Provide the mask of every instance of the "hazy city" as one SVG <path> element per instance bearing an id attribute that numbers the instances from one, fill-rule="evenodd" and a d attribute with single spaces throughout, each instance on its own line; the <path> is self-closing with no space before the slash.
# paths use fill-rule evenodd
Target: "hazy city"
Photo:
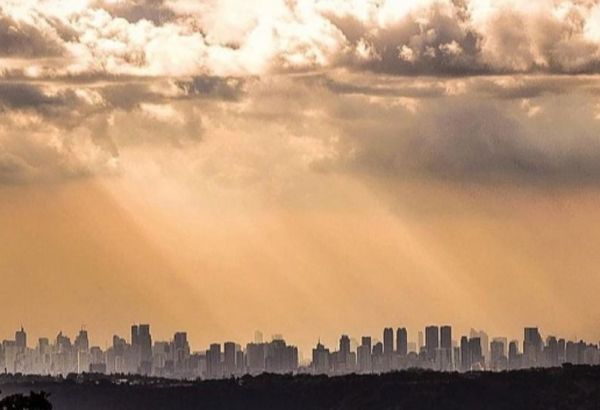
<path id="1" fill-rule="evenodd" d="M 82 330 L 72 339 L 61 332 L 54 339 L 40 338 L 34 347 L 29 346 L 26 331 L 22 328 L 16 332 L 14 340 L 3 340 L 0 351 L 0 367 L 10 374 L 65 375 L 75 373 L 124 374 L 185 379 L 216 379 L 268 373 L 290 374 L 341 375 L 353 373 L 368 374 L 420 368 L 438 371 L 500 371 L 561 366 L 565 363 L 575 365 L 600 365 L 600 351 L 597 343 L 567 340 L 553 336 L 543 337 L 537 327 L 525 327 L 523 341 L 511 340 L 501 337 L 490 338 L 484 331 L 471 330 L 470 334 L 453 339 L 452 326 L 429 326 L 417 333 L 415 341 L 409 341 L 407 328 L 385 328 L 381 337 L 363 336 L 358 340 L 345 335 L 340 337 L 338 346 L 324 346 L 321 342 L 317 342 L 308 361 L 301 361 L 298 348 L 278 334 L 268 341 L 257 330 L 253 341 L 243 345 L 234 341 L 212 344 L 205 349 L 193 349 L 188 342 L 186 332 L 176 332 L 170 341 L 153 340 L 149 324 L 132 325 L 130 337 L 126 338 L 115 335 L 111 346 L 105 349 L 91 345 L 88 330 Z"/>
<path id="2" fill-rule="evenodd" d="M 0 0 L 0 410 L 251 410 L 446 409 L 453 410 L 598 410 L 600 393 L 600 0 Z"/>

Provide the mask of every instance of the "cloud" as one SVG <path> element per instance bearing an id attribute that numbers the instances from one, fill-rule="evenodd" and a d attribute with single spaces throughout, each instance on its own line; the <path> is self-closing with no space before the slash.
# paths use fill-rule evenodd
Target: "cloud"
<path id="1" fill-rule="evenodd" d="M 62 56 L 65 52 L 63 45 L 63 38 L 69 38 L 69 29 L 56 19 L 46 18 L 38 14 L 33 14 L 30 19 L 20 20 L 10 15 L 7 11 L 0 7 L 0 57 L 19 57 L 27 59 Z"/>
<path id="2" fill-rule="evenodd" d="M 91 7 L 107 10 L 113 16 L 126 19 L 129 23 L 135 23 L 141 20 L 147 20 L 156 25 L 161 25 L 174 19 L 176 15 L 170 8 L 166 6 L 164 0 L 142 0 L 120 1 L 113 1 L 97 0 Z"/>
<path id="3" fill-rule="evenodd" d="M 213 98 L 228 100 L 237 100 L 243 95 L 244 91 L 243 86 L 246 80 L 243 78 L 210 76 L 197 76 L 190 80 L 181 80 L 176 82 L 177 87 L 181 89 L 186 97 Z"/>
<path id="4" fill-rule="evenodd" d="M 472 0 L 467 1 L 425 0 L 408 4 L 391 0 L 376 3 L 347 0 L 331 0 L 286 2 L 273 0 L 261 6 L 250 1 L 242 12 L 229 1 L 213 1 L 194 6 L 186 1 L 134 0 L 92 1 L 83 7 L 60 8 L 56 1 L 19 3 L 11 1 L 3 8 L 0 23 L 0 54 L 39 59 L 29 75 L 61 77 L 95 75 L 102 73 L 106 76 L 189 76 L 202 75 L 225 76 L 261 75 L 341 67 L 400 75 L 439 75 L 454 76 L 543 72 L 550 73 L 597 73 L 600 69 L 600 29 L 597 20 L 600 8 L 592 3 L 574 0 L 558 3 L 547 0 L 531 2 Z M 61 62 L 44 60 L 48 56 L 60 58 Z"/>
<path id="5" fill-rule="evenodd" d="M 593 136 L 598 133 L 597 109 L 599 90 L 596 77 L 600 72 L 600 8 L 591 2 L 539 0 L 532 2 L 474 0 L 368 1 L 339 0 L 297 1 L 269 0 L 265 3 L 220 1 L 194 2 L 183 0 L 97 0 L 65 4 L 56 0 L 4 3 L 0 12 L 0 114 L 24 136 L 39 162 L 15 145 L 16 132 L 2 127 L 4 181 L 18 174 L 41 175 L 46 168 L 53 175 L 82 175 L 116 167 L 124 151 L 164 145 L 176 157 L 196 144 L 217 138 L 230 126 L 249 140 L 265 129 L 261 144 L 270 138 L 293 145 L 301 160 L 287 162 L 315 169 L 399 177 L 412 176 L 461 180 L 506 178 L 560 180 L 600 180 L 597 165 L 600 152 Z M 86 169 L 83 173 L 57 172 L 58 169 Z M 559 103 L 578 108 L 560 110 Z M 259 163 L 256 151 L 248 154 Z"/>
<path id="6" fill-rule="evenodd" d="M 328 162 L 326 169 L 401 180 L 428 179 L 456 182 L 495 184 L 500 183 L 554 185 L 598 184 L 600 180 L 600 144 L 595 136 L 600 132 L 600 125 L 594 119 L 594 97 L 580 94 L 543 97 L 530 100 L 485 98 L 469 93 L 456 96 L 451 95 L 427 100 L 412 110 L 399 104 L 392 104 L 393 98 L 374 100 L 368 96 L 361 96 L 339 103 L 350 107 L 336 107 L 334 113 L 339 113 L 341 132 L 336 148 L 338 154 L 336 162 Z"/>

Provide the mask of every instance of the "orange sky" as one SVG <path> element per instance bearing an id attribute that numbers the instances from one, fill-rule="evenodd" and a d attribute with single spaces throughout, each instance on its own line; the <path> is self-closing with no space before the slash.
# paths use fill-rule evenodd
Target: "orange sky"
<path id="1" fill-rule="evenodd" d="M 174 330 L 187 329 L 195 350 L 217 340 L 250 341 L 255 328 L 269 334 L 280 333 L 306 350 L 319 337 L 332 345 L 342 331 L 356 338 L 366 333 L 378 336 L 384 326 L 408 325 L 411 338 L 427 323 L 452 323 L 457 331 L 467 331 L 469 327 L 484 328 L 493 336 L 520 337 L 522 325 L 539 325 L 545 332 L 596 340 L 600 335 L 595 322 L 600 310 L 595 291 L 600 284 L 596 269 L 600 260 L 594 246 L 600 238 L 600 226 L 594 222 L 598 192 L 524 192 L 509 187 L 492 190 L 463 187 L 425 185 L 397 187 L 392 208 L 374 185 L 368 188 L 333 176 L 329 181 L 337 201 L 353 204 L 345 209 L 334 203 L 325 209 L 294 208 L 289 206 L 250 207 L 230 204 L 217 211 L 199 202 L 191 210 L 178 203 L 165 208 L 150 186 L 143 189 L 101 180 L 85 180 L 43 187 L 5 187 L 0 190 L 1 252 L 0 265 L 3 275 L 0 333 L 7 336 L 22 322 L 33 336 L 54 335 L 61 329 L 72 333 L 85 323 L 95 343 L 104 345 L 115 332 L 126 335 L 131 322 L 150 322 L 156 338 L 168 338 Z"/>
<path id="2" fill-rule="evenodd" d="M 126 336 L 132 322 L 150 322 L 156 339 L 167 339 L 177 330 L 187 329 L 194 349 L 201 350 L 213 341 L 250 341 L 255 329 L 284 336 L 306 352 L 319 338 L 333 346 L 341 333 L 380 335 L 384 326 L 408 326 L 411 341 L 426 324 L 454 324 L 455 338 L 472 327 L 486 329 L 491 336 L 522 337 L 522 326 L 539 325 L 545 334 L 600 341 L 599 265 L 600 213 L 600 4 L 581 0 L 464 0 L 312 0 L 109 1 L 3 0 L 0 10 L 0 341 L 23 324 L 32 337 L 53 336 L 61 329 L 72 335 L 84 324 L 95 343 L 105 347 L 115 333 Z"/>

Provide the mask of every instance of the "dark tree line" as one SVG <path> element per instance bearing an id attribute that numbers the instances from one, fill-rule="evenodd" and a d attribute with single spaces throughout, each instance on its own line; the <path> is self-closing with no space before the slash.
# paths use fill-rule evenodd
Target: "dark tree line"
<path id="1" fill-rule="evenodd" d="M 167 409 L 190 410 L 204 409 L 243 410 L 249 409 L 270 410 L 327 410 L 366 409 L 481 410 L 519 410 L 600 409 L 600 366 L 566 366 L 562 368 L 540 369 L 496 373 L 476 372 L 464 374 L 414 370 L 378 375 L 351 375 L 336 377 L 301 375 L 283 375 L 267 374 L 222 380 L 173 381 L 138 377 L 114 379 L 110 376 L 91 375 L 75 378 L 5 383 L 5 389 L 15 392 L 26 392 L 33 388 L 50 393 L 55 407 L 62 410 L 163 410 Z M 48 409 L 52 407 L 34 407 L 31 403 L 19 407 L 0 405 L 0 410 L 21 408 L 36 409 Z M 33 397 L 47 401 L 47 395 L 41 393 Z"/>
<path id="2" fill-rule="evenodd" d="M 16 394 L 10 395 L 0 400 L 0 410 L 52 410 L 52 405 L 48 399 L 49 395 L 42 391 L 38 393 L 31 391 L 28 395 L 20 394 Z"/>

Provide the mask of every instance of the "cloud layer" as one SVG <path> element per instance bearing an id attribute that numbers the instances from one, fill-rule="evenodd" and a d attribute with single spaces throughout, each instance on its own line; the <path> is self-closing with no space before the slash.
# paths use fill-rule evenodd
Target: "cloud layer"
<path id="1" fill-rule="evenodd" d="M 195 147 L 221 143 L 240 152 L 199 168 L 218 174 L 220 178 L 239 176 L 240 168 L 259 170 L 254 178 L 273 182 L 285 166 L 272 170 L 262 165 L 266 160 L 275 165 L 278 155 L 299 166 L 298 172 L 328 171 L 399 177 L 420 177 L 466 180 L 540 180 L 545 182 L 600 181 L 599 107 L 597 77 L 600 72 L 600 5 L 585 0 L 528 2 L 479 0 L 367 1 L 340 0 L 239 2 L 227 0 L 200 2 L 181 0 L 100 0 L 76 2 L 8 0 L 0 8 L 0 180 L 7 183 L 121 172 L 122 151 L 131 149 L 152 152 L 157 146 L 178 161 L 186 154 L 192 164 L 205 157 Z M 267 145 L 258 150 L 245 142 L 251 140 Z"/>
<path id="2" fill-rule="evenodd" d="M 240 75 L 337 67 L 346 67 L 398 74 L 437 74 L 450 75 L 539 72 L 564 73 L 596 73 L 600 68 L 600 5 L 584 0 L 561 1 L 541 0 L 530 2 L 478 0 L 425 0 L 414 2 L 391 0 L 372 1 L 342 0 L 244 2 L 212 1 L 199 3 L 182 0 L 123 0 L 78 2 L 66 7 L 56 0 L 19 2 L 10 0 L 0 10 L 0 56 L 28 60 L 28 65 L 13 63 L 28 76 L 138 75 L 142 76 L 213 75 Z"/>

